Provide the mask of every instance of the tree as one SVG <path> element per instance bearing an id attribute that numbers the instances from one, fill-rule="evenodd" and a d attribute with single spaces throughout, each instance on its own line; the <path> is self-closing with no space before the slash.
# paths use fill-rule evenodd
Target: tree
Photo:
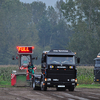
<path id="1" fill-rule="evenodd" d="M 64 19 L 63 12 L 62 14 L 61 7 L 64 2 L 65 1 L 61 0 L 56 2 L 56 8 L 55 6 L 58 17 L 59 21 L 61 19 Z"/>
<path id="2" fill-rule="evenodd" d="M 99 37 L 100 39 L 98 32 L 99 31 L 98 28 L 100 26 L 99 23 L 99 13 L 100 15 L 99 8 L 100 10 L 99 4 L 100 4 L 99 0 L 94 1 L 92 0 L 66 0 L 66 3 L 63 3 L 62 10 L 63 13 L 66 18 L 66 20 L 70 22 L 71 24 L 71 26 L 74 32 L 72 37 L 70 39 L 69 46 L 72 50 L 77 52 L 77 55 L 81 57 L 82 58 L 81 63 L 93 63 L 94 56 L 95 58 L 96 56 L 99 51 L 100 46 L 98 41 L 100 40 Z"/>
<path id="3" fill-rule="evenodd" d="M 27 35 L 28 26 L 30 22 L 31 17 L 28 16 L 29 14 L 27 9 L 23 7 L 23 5 L 18 1 L 20 0 L 5 0 L 5 2 L 3 2 L 0 10 L 1 13 L 0 18 L 1 24 L 0 22 L 1 33 L 0 31 L 1 36 L 1 38 L 0 36 L 2 42 L 0 43 L 2 44 L 0 44 L 2 48 L 0 54 L 1 56 L 1 61 L 0 60 L 1 64 L 2 62 L 6 64 L 8 64 L 12 62 L 11 59 L 8 58 L 11 58 L 11 54 L 12 55 L 16 52 L 15 50 L 16 50 L 16 46 L 19 45 L 21 45 L 26 44 L 25 40 L 27 39 L 28 33 Z M 2 58 L 4 58 L 6 59 L 2 59 Z M 15 49 L 14 48 L 15 46 Z"/>
<path id="4" fill-rule="evenodd" d="M 32 1 L 31 8 L 32 16 L 32 20 L 37 26 L 38 22 L 42 21 L 41 20 L 41 17 L 45 16 L 46 12 L 46 7 L 45 3 L 39 1 L 39 2 L 34 1 L 33 3 Z"/>
<path id="5" fill-rule="evenodd" d="M 93 59 L 96 57 L 98 49 L 97 47 L 99 47 L 97 45 L 98 43 L 94 37 L 92 36 L 87 27 L 86 23 L 82 22 L 76 26 L 76 29 L 74 35 L 73 33 L 73 37 L 71 37 L 71 41 L 69 43 L 69 47 L 72 51 L 77 53 L 77 56 L 81 58 L 81 63 L 84 64 L 93 64 Z"/>

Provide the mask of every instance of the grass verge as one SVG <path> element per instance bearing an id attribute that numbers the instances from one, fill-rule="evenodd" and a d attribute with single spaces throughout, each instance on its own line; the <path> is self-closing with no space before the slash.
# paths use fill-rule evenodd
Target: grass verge
<path id="1" fill-rule="evenodd" d="M 80 84 L 75 88 L 100 88 L 100 84 Z"/>
<path id="2" fill-rule="evenodd" d="M 11 87 L 11 82 L 5 81 L 1 81 L 0 83 L 0 87 Z"/>

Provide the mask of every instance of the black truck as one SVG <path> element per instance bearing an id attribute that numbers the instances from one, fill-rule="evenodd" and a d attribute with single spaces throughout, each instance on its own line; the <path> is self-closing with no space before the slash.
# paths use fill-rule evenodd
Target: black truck
<path id="1" fill-rule="evenodd" d="M 77 58 L 75 57 L 75 53 L 74 53 L 69 50 L 52 50 L 48 51 L 43 51 L 42 55 L 41 64 L 41 70 L 42 74 L 40 75 L 34 75 L 33 82 L 32 81 L 33 85 L 33 88 L 34 90 L 38 88 L 39 87 L 42 89 L 40 90 L 46 91 L 47 89 L 47 87 L 56 87 L 57 90 L 64 90 L 68 89 L 70 91 L 74 91 L 75 86 L 76 88 L 77 82 L 77 74 L 76 63 L 75 65 L 76 61 L 75 60 L 77 59 L 77 63 L 81 62 L 80 61 L 80 58 Z"/>
<path id="2" fill-rule="evenodd" d="M 100 57 L 98 57 L 94 59 L 94 82 L 100 82 Z"/>

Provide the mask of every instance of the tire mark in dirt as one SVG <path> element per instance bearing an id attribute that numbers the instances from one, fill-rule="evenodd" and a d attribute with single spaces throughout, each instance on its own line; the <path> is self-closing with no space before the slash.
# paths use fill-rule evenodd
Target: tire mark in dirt
<path id="1" fill-rule="evenodd" d="M 48 90 L 47 92 L 41 92 L 45 95 L 47 95 L 56 99 L 57 100 L 90 100 L 88 98 L 74 95 L 74 91 L 73 94 L 69 94 L 73 92 L 63 91 L 65 92 L 61 91 L 60 92 L 56 91 L 52 91 Z"/>
<path id="2" fill-rule="evenodd" d="M 27 90 L 29 91 L 12 91 L 8 94 L 10 94 L 20 97 L 18 96 L 22 97 L 23 96 L 24 98 L 27 98 L 27 100 L 51 100 L 52 98 L 48 96 L 41 93 L 41 91 L 35 91 L 29 90 L 31 91 Z M 21 96 L 19 95 L 23 95 L 22 96 Z"/>
<path id="3" fill-rule="evenodd" d="M 9 92 L 10 93 L 6 92 L 6 94 L 16 97 L 15 100 L 31 100 L 31 99 L 18 95 L 14 94 Z"/>
<path id="4" fill-rule="evenodd" d="M 91 96 L 87 96 L 90 98 L 95 100 L 97 100 L 95 99 L 100 100 L 100 98 Z"/>
<path id="5" fill-rule="evenodd" d="M 100 100 L 100 90 L 98 89 L 83 89 L 83 91 L 81 90 L 77 90 L 77 92 L 81 92 L 79 93 L 83 94 L 89 98 L 95 100 Z M 97 90 L 97 91 L 96 92 L 96 90 Z"/>
<path id="6" fill-rule="evenodd" d="M 69 93 L 65 92 L 67 93 L 63 92 L 62 95 L 64 95 L 66 97 L 77 100 L 77 99 L 80 100 L 90 100 L 87 98 L 83 97 L 74 95 L 74 91 L 73 94 L 71 94 L 68 92 Z"/>
<path id="7" fill-rule="evenodd" d="M 30 100 L 30 99 L 20 96 L 12 95 L 14 94 L 9 94 L 9 90 L 10 92 L 9 88 L 0 88 L 0 100 Z"/>
<path id="8" fill-rule="evenodd" d="M 52 94 L 52 95 L 57 97 L 60 98 L 64 98 L 64 97 L 56 94 Z"/>
<path id="9" fill-rule="evenodd" d="M 66 88 L 66 91 L 56 91 L 56 89 L 52 88 L 48 88 L 48 90 L 47 91 L 33 90 L 34 89 L 27 87 L 29 88 L 2 88 L 4 89 L 0 88 L 0 93 L 1 91 L 0 96 L 0 100 L 100 100 L 100 90 L 98 89 L 80 89 L 76 88 L 75 91 L 71 92 L 69 92 Z"/>

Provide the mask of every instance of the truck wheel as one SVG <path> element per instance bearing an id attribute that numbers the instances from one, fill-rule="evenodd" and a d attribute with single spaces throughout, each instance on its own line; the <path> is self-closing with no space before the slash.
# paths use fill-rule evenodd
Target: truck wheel
<path id="1" fill-rule="evenodd" d="M 38 89 L 37 88 L 35 82 L 35 77 L 32 82 L 33 91 L 34 90 Z"/>
<path id="2" fill-rule="evenodd" d="M 42 84 L 44 83 L 42 78 L 41 85 L 41 89 L 42 91 L 46 91 L 47 90 L 47 86 Z"/>
<path id="3" fill-rule="evenodd" d="M 74 91 L 74 87 L 69 87 L 68 91 L 69 90 L 70 91 Z"/>

